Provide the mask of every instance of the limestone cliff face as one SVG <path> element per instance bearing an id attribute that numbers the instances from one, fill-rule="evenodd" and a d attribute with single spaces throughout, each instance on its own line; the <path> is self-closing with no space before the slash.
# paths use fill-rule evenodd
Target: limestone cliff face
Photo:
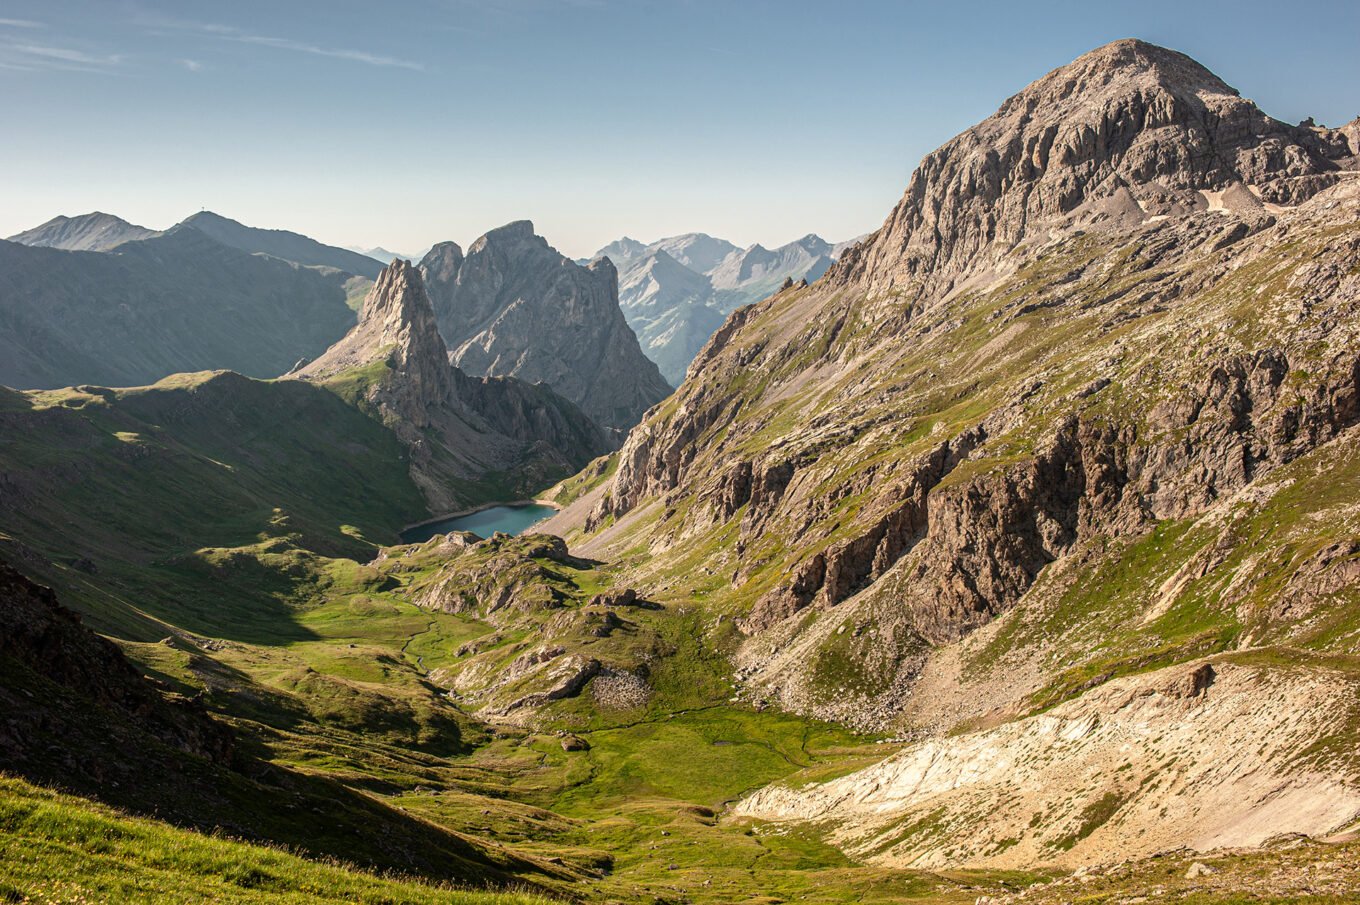
<path id="1" fill-rule="evenodd" d="M 629 579 L 655 593 L 699 590 L 732 602 L 747 640 L 737 663 L 750 688 L 800 709 L 880 728 L 905 718 L 914 677 L 936 648 L 965 638 L 1016 606 L 1054 564 L 1088 551 L 1100 538 L 1138 538 L 1167 521 L 1194 520 L 1236 494 L 1263 487 L 1279 469 L 1332 444 L 1353 444 L 1360 405 L 1360 181 L 1348 132 L 1277 123 L 1181 54 L 1127 40 L 1100 49 L 1030 85 L 994 116 L 927 157 L 889 221 L 811 287 L 792 286 L 731 316 L 696 359 L 680 392 L 629 434 L 613 476 L 578 513 L 579 547 L 587 555 L 643 546 L 650 554 Z M 708 551 L 696 572 L 693 550 Z"/>
<path id="2" fill-rule="evenodd" d="M 599 428 L 574 405 L 545 386 L 529 385 L 514 379 L 472 377 L 451 365 L 420 273 L 409 261 L 395 260 L 382 271 L 363 304 L 358 325 L 318 359 L 301 367 L 293 376 L 326 384 L 374 411 L 410 447 L 412 477 L 425 494 L 432 511 L 446 512 L 479 500 L 478 484 L 510 485 L 521 494 L 534 491 L 606 450 L 610 445 Z"/>
<path id="3" fill-rule="evenodd" d="M 515 377 L 531 383 L 543 382 L 577 405 L 606 430 L 627 430 L 671 391 L 654 364 L 644 356 L 619 307 L 617 271 L 606 258 L 583 267 L 562 256 L 533 232 L 533 224 L 523 220 L 486 233 L 465 254 L 452 242 L 435 246 L 420 264 L 452 362 L 473 376 Z"/>

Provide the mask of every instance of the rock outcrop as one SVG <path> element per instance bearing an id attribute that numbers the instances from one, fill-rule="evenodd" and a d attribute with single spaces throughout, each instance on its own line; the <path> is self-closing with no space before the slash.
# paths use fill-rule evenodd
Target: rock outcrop
<path id="1" fill-rule="evenodd" d="M 479 500 L 478 484 L 485 482 L 510 482 L 519 493 L 531 492 L 578 468 L 610 446 L 602 431 L 578 409 L 543 385 L 529 385 L 511 378 L 473 378 L 451 365 L 420 272 L 408 261 L 396 260 L 382 271 L 362 306 L 358 326 L 317 359 L 302 366 L 291 376 L 321 383 L 376 413 L 410 448 L 412 477 L 425 495 L 433 512 L 449 511 Z"/>
<path id="2" fill-rule="evenodd" d="M 436 245 L 420 264 L 452 362 L 471 376 L 514 377 L 530 383 L 544 383 L 579 407 L 606 430 L 623 431 L 637 423 L 645 412 L 672 392 L 653 363 L 644 356 L 619 307 L 617 272 L 607 259 L 582 267 L 553 250 L 528 221 L 519 221 L 489 232 L 473 244 L 465 256 L 454 242 Z"/>

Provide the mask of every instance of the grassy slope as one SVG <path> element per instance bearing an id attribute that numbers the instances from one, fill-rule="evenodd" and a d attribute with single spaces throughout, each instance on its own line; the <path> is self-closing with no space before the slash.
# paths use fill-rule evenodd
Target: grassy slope
<path id="1" fill-rule="evenodd" d="M 105 902 L 174 903 L 222 902 L 303 905 L 328 902 L 463 905 L 532 905 L 550 900 L 531 894 L 473 892 L 368 874 L 341 862 L 319 863 L 283 851 L 190 832 L 36 787 L 19 779 L 0 777 L 0 900 L 47 905 Z"/>
<path id="2" fill-rule="evenodd" d="M 458 665 L 461 644 L 495 629 L 478 614 L 454 615 L 419 609 L 409 603 L 409 589 L 428 579 L 441 560 L 427 552 L 366 566 L 280 546 L 276 540 L 234 549 L 204 549 L 193 558 L 226 597 L 243 600 L 284 590 L 301 637 L 272 636 L 256 641 L 178 636 L 169 643 L 126 643 L 124 648 L 150 671 L 187 691 L 203 690 L 210 707 L 226 714 L 260 754 L 282 766 L 337 781 L 422 819 L 503 848 L 507 854 L 545 864 L 556 876 L 540 881 L 562 893 L 608 903 L 682 898 L 701 903 L 757 901 L 960 903 L 1021 888 L 1045 877 L 991 872 L 926 873 L 859 867 L 808 831 L 722 820 L 721 804 L 767 782 L 823 779 L 880 758 L 893 749 L 824 724 L 730 705 L 725 662 L 709 650 L 695 657 L 700 615 L 678 609 L 629 613 L 676 652 L 656 666 L 653 700 L 633 711 L 602 711 L 583 696 L 545 710 L 544 727 L 564 726 L 589 742 L 589 751 L 565 752 L 551 731 L 498 730 L 490 735 L 437 695 L 425 678 L 432 667 Z M 123 818 L 115 832 L 82 815 L 101 809 L 66 800 L 18 823 L 5 837 L 27 882 L 56 881 L 55 896 L 80 888 L 109 898 L 119 883 L 143 883 L 150 902 L 186 882 L 238 902 L 263 889 L 281 898 L 345 894 L 360 901 L 461 901 L 425 887 L 386 886 L 362 873 L 303 862 L 270 851 L 183 834 L 160 825 L 132 822 L 143 834 L 127 836 Z M 586 568 L 557 571 L 572 610 L 614 579 L 612 571 Z M 10 784 L 0 788 L 5 814 L 33 812 L 44 794 Z M 632 657 L 639 636 L 620 635 L 616 647 L 598 642 L 597 656 Z M 114 858 L 132 862 L 117 878 L 105 872 Z M 226 879 L 198 884 L 198 870 Z"/>
<path id="3" fill-rule="evenodd" d="M 394 541 L 398 529 L 425 510 L 407 475 L 404 449 L 387 431 L 325 390 L 294 381 L 262 382 L 225 372 L 173 376 L 152 387 L 124 390 L 85 388 L 24 395 L 0 389 L 0 467 L 21 503 L 0 508 L 0 553 L 52 584 L 100 630 L 143 641 L 165 636 L 156 619 L 213 635 L 227 631 L 217 587 L 202 585 L 183 559 L 206 547 L 233 547 L 273 538 L 323 553 L 368 558 L 378 543 Z M 265 597 L 254 595 L 254 602 L 234 601 L 250 610 L 227 617 L 239 628 L 290 619 Z"/>

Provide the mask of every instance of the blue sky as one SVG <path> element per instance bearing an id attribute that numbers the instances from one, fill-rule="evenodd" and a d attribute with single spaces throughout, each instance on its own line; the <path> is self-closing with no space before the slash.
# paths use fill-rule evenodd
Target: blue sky
<path id="1" fill-rule="evenodd" d="M 580 256 L 625 233 L 642 240 L 693 230 L 774 246 L 813 231 L 837 241 L 878 227 L 924 154 L 997 108 L 1003 99 L 1047 71 L 1111 39 L 1135 36 L 1187 51 L 1278 118 L 1339 124 L 1360 114 L 1360 2 L 1034 2 L 1030 3 L 718 0 L 429 0 L 301 2 L 297 0 L 0 0 L 0 236 L 53 217 L 101 209 L 151 227 L 164 227 L 204 207 L 253 225 L 296 229 L 331 243 L 414 251 L 445 238 L 466 243 L 494 225 L 529 217 L 560 250 Z"/>

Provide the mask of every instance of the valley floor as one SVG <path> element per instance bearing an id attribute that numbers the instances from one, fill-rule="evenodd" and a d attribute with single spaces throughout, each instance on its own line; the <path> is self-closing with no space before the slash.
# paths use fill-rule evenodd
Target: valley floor
<path id="1" fill-rule="evenodd" d="M 278 601 L 277 619 L 222 629 L 215 639 L 175 629 L 161 642 L 123 643 L 124 650 L 150 675 L 182 691 L 200 693 L 265 759 L 282 767 L 327 778 L 534 869 L 520 872 L 526 891 L 494 895 L 375 875 L 341 863 L 182 830 L 9 778 L 0 780 L 0 894 L 15 902 L 436 902 L 507 905 L 557 899 L 607 903 L 656 902 L 963 903 L 1015 901 L 1342 902 L 1359 885 L 1357 847 L 1288 840 L 1257 853 L 1184 854 L 1085 871 L 905 870 L 851 859 L 814 825 L 770 823 L 733 816 L 731 803 L 775 781 L 797 788 L 875 764 L 902 748 L 816 721 L 732 703 L 715 661 L 686 657 L 684 674 L 655 676 L 657 694 L 644 705 L 619 710 L 583 698 L 559 702 L 539 730 L 481 723 L 452 708 L 430 674 L 465 657 L 470 641 L 496 633 L 483 617 L 417 608 L 405 596 L 422 572 L 392 566 L 392 584 L 343 562 L 277 552 L 267 544 L 258 549 L 202 553 L 227 593 L 259 578 L 256 569 L 311 575 Z M 581 589 L 607 585 L 610 576 L 588 568 L 575 577 Z M 670 625 L 682 613 L 633 615 Z"/>

